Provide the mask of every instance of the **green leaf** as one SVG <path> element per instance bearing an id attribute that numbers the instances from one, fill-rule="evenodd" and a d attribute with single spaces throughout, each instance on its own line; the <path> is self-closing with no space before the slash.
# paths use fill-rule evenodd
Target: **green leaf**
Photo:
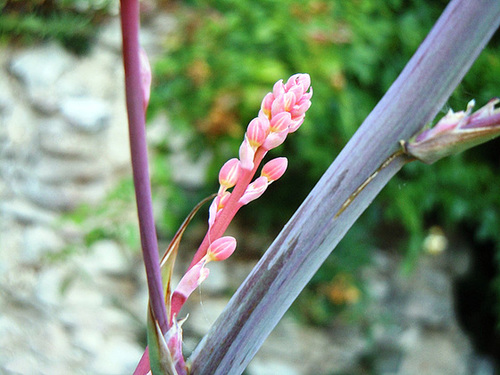
<path id="1" fill-rule="evenodd" d="M 183 222 L 167 248 L 160 262 L 160 264 L 164 286 L 165 303 L 168 316 L 170 316 L 171 280 L 176 257 L 181 239 L 188 225 L 195 215 L 204 204 L 214 198 L 216 194 L 212 194 L 197 204 Z"/>

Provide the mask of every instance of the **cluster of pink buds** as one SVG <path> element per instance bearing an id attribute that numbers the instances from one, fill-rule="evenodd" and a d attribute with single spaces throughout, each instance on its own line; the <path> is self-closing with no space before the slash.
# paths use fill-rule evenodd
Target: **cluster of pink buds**
<path id="1" fill-rule="evenodd" d="M 432 163 L 446 156 L 463 151 L 467 149 L 492 139 L 500 135 L 500 109 L 495 107 L 500 101 L 496 98 L 491 100 L 484 106 L 475 112 L 472 112 L 475 104 L 474 99 L 468 103 L 466 111 L 453 112 L 451 109 L 433 128 L 427 129 L 417 135 L 414 139 L 407 142 L 402 141 L 403 148 L 406 153 L 411 156 L 426 163 Z"/>
<path id="2" fill-rule="evenodd" d="M 239 150 L 239 158 L 232 158 L 224 164 L 219 173 L 219 190 L 209 209 L 208 231 L 186 273 L 171 296 L 171 320 L 175 317 L 188 297 L 208 276 L 209 271 L 205 266 L 208 262 L 224 260 L 232 254 L 236 247 L 236 240 L 232 237 L 222 237 L 225 231 L 238 210 L 244 205 L 260 197 L 271 183 L 283 175 L 287 167 L 288 162 L 285 157 L 279 157 L 271 160 L 264 165 L 259 176 L 252 182 L 257 169 L 268 151 L 282 144 L 285 140 L 288 134 L 296 131 L 304 121 L 305 113 L 311 105 L 312 89 L 310 85 L 310 78 L 308 74 L 295 74 L 285 83 L 281 80 L 274 85 L 273 90 L 264 97 L 258 116 L 249 123 L 242 143 Z"/>

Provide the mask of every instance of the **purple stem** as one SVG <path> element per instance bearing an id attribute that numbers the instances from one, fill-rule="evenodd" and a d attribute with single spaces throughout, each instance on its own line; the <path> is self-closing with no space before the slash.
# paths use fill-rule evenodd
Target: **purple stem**
<path id="1" fill-rule="evenodd" d="M 143 107 L 143 97 L 140 70 L 139 47 L 139 0 L 121 0 L 121 21 L 123 41 L 123 55 L 125 75 L 126 100 L 129 124 L 129 132 L 132 166 L 138 214 L 143 257 L 147 276 L 147 280 L 150 302 L 154 316 L 163 332 L 168 331 L 168 321 L 163 296 L 163 290 L 156 232 L 153 213 L 149 174 L 145 124 L 145 115 Z"/>

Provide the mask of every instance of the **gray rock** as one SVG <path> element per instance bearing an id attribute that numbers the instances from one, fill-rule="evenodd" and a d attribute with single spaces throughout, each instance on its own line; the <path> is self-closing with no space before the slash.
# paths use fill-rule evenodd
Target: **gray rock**
<path id="1" fill-rule="evenodd" d="M 128 338 L 124 336 L 115 336 L 101 343 L 100 349 L 98 355 L 92 363 L 89 369 L 89 372 L 95 374 L 107 374 L 112 375 L 129 374 L 134 371 L 143 353 L 144 349 L 137 344 L 133 342 Z"/>
<path id="2" fill-rule="evenodd" d="M 64 244 L 61 238 L 50 228 L 38 225 L 27 228 L 24 232 L 24 239 L 21 262 L 32 263 L 37 263 L 44 260 L 43 258 L 49 253 L 53 253 L 61 250 Z"/>
<path id="3" fill-rule="evenodd" d="M 50 43 L 50 44 L 33 47 L 22 52 L 13 58 L 9 67 L 10 72 L 14 75 L 29 88 L 40 86 L 51 86 L 60 78 L 62 74 L 70 68 L 74 61 L 70 54 L 56 43 Z"/>
<path id="4" fill-rule="evenodd" d="M 109 173 L 106 163 L 96 161 L 94 162 L 80 159 L 58 158 L 46 155 L 38 160 L 32 169 L 32 178 L 46 184 L 60 184 L 73 182 L 82 185 L 92 183 L 104 179 Z"/>
<path id="5" fill-rule="evenodd" d="M 111 275 L 118 275 L 127 272 L 129 264 L 125 253 L 117 243 L 111 240 L 102 240 L 93 244 L 84 262 L 87 268 L 93 273 L 99 273 Z"/>
<path id="6" fill-rule="evenodd" d="M 122 40 L 120 20 L 118 17 L 112 19 L 104 25 L 101 28 L 98 39 L 98 43 L 106 48 L 110 49 L 114 53 L 121 53 L 122 45 Z"/>
<path id="7" fill-rule="evenodd" d="M 22 189 L 23 194 L 35 204 L 52 211 L 68 211 L 74 209 L 79 205 L 85 202 L 91 204 L 95 204 L 103 199 L 106 194 L 106 189 L 107 185 L 100 182 L 83 184 L 69 184 L 59 185 L 46 183 L 34 178 L 25 180 Z"/>
<path id="8" fill-rule="evenodd" d="M 67 52 L 54 42 L 27 50 L 13 57 L 9 67 L 10 72 L 18 78 L 20 82 L 24 84 L 32 104 L 39 110 L 47 114 L 52 114 L 57 110 L 58 106 L 59 96 L 56 89 L 56 83 L 63 73 L 70 69 L 75 59 Z"/>
<path id="9" fill-rule="evenodd" d="M 445 375 L 465 375 L 469 373 L 469 362 L 471 354 L 470 348 L 462 334 L 458 332 L 452 332 L 448 335 L 444 335 L 439 332 L 426 331 L 422 332 L 420 339 L 405 355 L 404 359 L 398 372 L 401 375 L 432 375 L 436 374 Z"/>
<path id="10" fill-rule="evenodd" d="M 60 108 L 61 112 L 70 124 L 74 126 L 81 131 L 93 133 L 97 133 L 108 127 L 111 114 L 110 112 L 109 105 L 106 101 L 93 97 L 73 97 L 62 100 Z"/>
<path id="11" fill-rule="evenodd" d="M 0 213 L 4 219 L 9 218 L 23 224 L 35 224 L 50 225 L 56 220 L 56 216 L 53 212 L 45 210 L 28 203 L 24 200 L 18 199 L 12 199 L 14 200 L 0 202 Z"/>
<path id="12" fill-rule="evenodd" d="M 41 151 L 58 157 L 75 159 L 76 158 L 92 161 L 102 157 L 102 151 L 106 149 L 106 139 L 102 137 L 97 137 L 87 132 L 83 132 L 70 126 L 60 118 L 50 118 L 42 120 L 39 124 L 39 135 L 38 139 Z"/>
<path id="13" fill-rule="evenodd" d="M 250 375 L 302 375 L 303 373 L 297 370 L 293 364 L 289 364 L 285 363 L 279 359 L 272 359 L 264 360 L 257 358 L 248 365 L 247 372 Z"/>

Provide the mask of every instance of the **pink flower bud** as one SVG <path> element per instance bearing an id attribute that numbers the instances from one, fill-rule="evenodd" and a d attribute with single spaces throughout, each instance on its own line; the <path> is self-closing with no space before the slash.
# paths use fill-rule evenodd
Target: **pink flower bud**
<path id="1" fill-rule="evenodd" d="M 299 117 L 305 114 L 305 112 L 309 109 L 311 105 L 311 101 L 310 100 L 306 100 L 300 103 L 296 103 L 293 107 L 290 112 L 292 116 L 293 120 L 294 119 L 297 117 Z"/>
<path id="2" fill-rule="evenodd" d="M 273 102 L 275 98 L 273 94 L 274 93 L 268 93 L 264 98 L 261 105 L 261 109 L 268 119 L 271 117 L 271 107 Z"/>
<path id="3" fill-rule="evenodd" d="M 301 88 L 302 93 L 301 94 L 305 93 L 309 87 L 311 83 L 311 80 L 309 74 L 303 74 L 299 73 L 290 77 L 285 85 L 285 90 L 288 91 L 292 89 L 297 86 Z"/>
<path id="4" fill-rule="evenodd" d="M 254 161 L 255 151 L 251 146 L 248 141 L 245 136 L 245 138 L 240 147 L 239 152 L 240 165 L 242 169 L 248 170 L 252 170 L 254 166 L 253 159 Z"/>
<path id="5" fill-rule="evenodd" d="M 217 218 L 224 207 L 231 194 L 231 193 L 227 192 L 221 193 L 223 194 L 220 193 L 215 197 L 210 206 L 209 211 L 209 220 L 208 218 L 209 229 L 213 225 L 216 219 Z"/>
<path id="6" fill-rule="evenodd" d="M 274 84 L 272 93 L 276 99 L 278 96 L 285 93 L 285 88 L 283 82 L 283 80 L 281 79 Z"/>
<path id="7" fill-rule="evenodd" d="M 305 115 L 303 115 L 295 119 L 292 119 L 292 120 L 288 129 L 288 132 L 291 133 L 295 132 L 301 126 L 304 121 L 305 117 Z"/>
<path id="8" fill-rule="evenodd" d="M 228 236 L 222 237 L 214 241 L 209 247 L 207 251 L 207 256 L 206 254 L 207 261 L 221 261 L 227 259 L 235 251 L 236 247 L 236 242 L 235 238 Z"/>
<path id="9" fill-rule="evenodd" d="M 492 139 L 500 135 L 500 109 L 495 109 L 495 104 L 499 103 L 499 100 L 492 100 L 485 106 L 472 114 L 472 110 L 474 105 L 474 101 L 469 102 L 466 111 L 454 112 L 450 110 L 433 128 L 425 130 L 410 141 L 401 141 L 404 151 L 409 155 L 426 163 L 430 164 L 444 157 L 463 151 Z"/>
<path id="10" fill-rule="evenodd" d="M 172 362 L 177 366 L 185 367 L 185 361 L 183 357 L 182 348 L 182 339 L 183 333 L 181 327 L 185 320 L 178 321 L 175 317 L 172 321 L 172 325 L 165 335 L 165 340 L 167 344 L 168 349 L 170 353 Z"/>
<path id="11" fill-rule="evenodd" d="M 261 171 L 261 175 L 267 178 L 268 182 L 277 181 L 286 171 L 288 162 L 286 157 L 280 157 L 271 160 L 265 164 Z"/>
<path id="12" fill-rule="evenodd" d="M 286 111 L 290 111 L 293 106 L 294 106 L 296 102 L 296 98 L 292 91 L 287 93 L 284 93 L 277 96 L 273 102 L 271 108 L 271 116 L 275 116 L 282 112 Z"/>
<path id="13" fill-rule="evenodd" d="M 151 67 L 146 52 L 141 48 L 139 49 L 140 71 L 141 82 L 143 97 L 143 108 L 145 112 L 149 104 L 150 94 L 150 90 L 152 78 Z"/>
<path id="14" fill-rule="evenodd" d="M 263 194 L 266 189 L 268 185 L 268 181 L 266 177 L 262 176 L 258 178 L 248 186 L 245 192 L 239 201 L 240 204 L 245 205 L 254 200 L 258 198 Z"/>
<path id="15" fill-rule="evenodd" d="M 279 132 L 288 131 L 288 129 L 291 123 L 291 114 L 287 112 L 282 112 L 278 114 L 274 116 L 273 116 L 270 122 L 270 131 L 273 132 Z"/>
<path id="16" fill-rule="evenodd" d="M 252 120 L 249 124 L 247 128 L 246 137 L 250 145 L 254 150 L 259 147 L 263 144 L 267 135 L 267 130 L 269 127 L 269 120 L 266 118 L 257 117 Z"/>
<path id="17" fill-rule="evenodd" d="M 288 130 L 286 130 L 286 131 L 270 133 L 266 139 L 266 140 L 262 146 L 265 150 L 269 150 L 277 147 L 282 144 L 285 140 L 288 134 Z"/>
<path id="18" fill-rule="evenodd" d="M 236 158 L 232 158 L 224 164 L 219 173 L 219 182 L 221 186 L 224 190 L 232 187 L 236 184 L 238 179 L 240 175 L 240 161 Z"/>

